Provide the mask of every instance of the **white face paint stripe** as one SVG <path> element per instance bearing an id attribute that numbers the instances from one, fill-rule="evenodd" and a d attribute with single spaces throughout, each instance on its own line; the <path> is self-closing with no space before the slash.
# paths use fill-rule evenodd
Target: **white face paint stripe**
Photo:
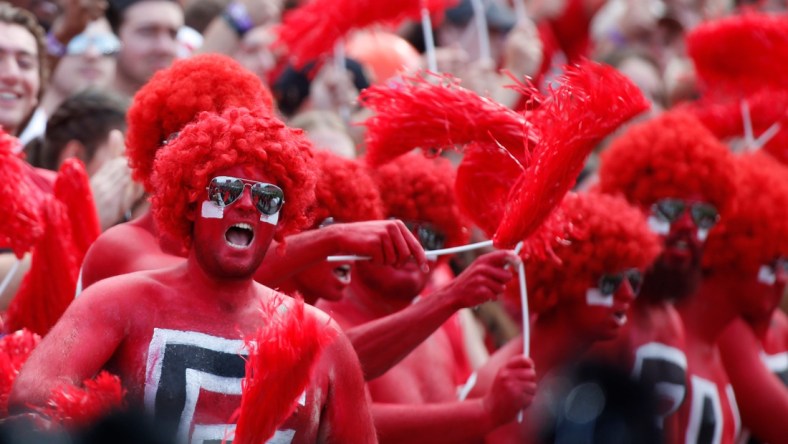
<path id="1" fill-rule="evenodd" d="M 586 301 L 587 305 L 591 306 L 595 306 L 612 307 L 614 300 L 614 295 L 603 295 L 598 288 L 589 288 L 586 292 Z"/>
<path id="2" fill-rule="evenodd" d="M 201 217 L 208 219 L 223 219 L 223 207 L 218 206 L 217 204 L 211 201 L 205 200 L 207 201 L 203 201 L 201 208 Z"/>
<path id="3" fill-rule="evenodd" d="M 705 228 L 698 228 L 697 233 L 697 237 L 701 242 L 705 242 L 708 236 L 709 232 L 709 230 Z"/>
<path id="4" fill-rule="evenodd" d="M 279 215 L 281 211 L 278 211 L 278 212 L 272 215 L 268 215 L 261 213 L 260 220 L 262 222 L 264 222 L 273 225 L 278 225 Z"/>
<path id="5" fill-rule="evenodd" d="M 759 269 L 757 280 L 760 283 L 770 286 L 774 285 L 776 281 L 777 277 L 774 268 L 768 265 L 762 265 Z"/>
<path id="6" fill-rule="evenodd" d="M 656 234 L 663 235 L 667 235 L 670 231 L 670 223 L 663 219 L 652 215 L 648 217 L 648 225 L 651 231 Z"/>

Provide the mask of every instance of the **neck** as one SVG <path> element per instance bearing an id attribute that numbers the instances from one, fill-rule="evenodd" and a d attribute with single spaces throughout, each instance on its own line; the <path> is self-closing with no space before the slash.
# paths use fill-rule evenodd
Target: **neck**
<path id="1" fill-rule="evenodd" d="M 52 87 L 47 89 L 41 100 L 40 106 L 44 111 L 47 116 L 52 116 L 55 110 L 62 104 L 66 97 L 59 92 L 56 87 Z"/>
<path id="2" fill-rule="evenodd" d="M 576 361 L 577 357 L 591 346 L 593 339 L 577 331 L 575 323 L 563 316 L 559 308 L 539 315 L 532 328 L 532 355 L 539 368 L 539 372 L 543 375 L 557 367 L 563 367 L 566 363 Z"/>
<path id="3" fill-rule="evenodd" d="M 712 276 L 703 279 L 698 290 L 695 294 L 675 305 L 684 322 L 685 329 L 693 336 L 699 338 L 708 344 L 714 344 L 722 331 L 738 314 L 727 292 L 727 287 L 722 279 Z"/>
<path id="4" fill-rule="evenodd" d="M 128 98 L 132 98 L 141 86 L 134 81 L 122 74 L 120 70 L 118 70 L 115 77 L 113 84 L 114 84 L 114 91 L 120 94 L 127 96 Z"/>
<path id="5" fill-rule="evenodd" d="M 251 275 L 246 277 L 233 279 L 220 277 L 213 275 L 203 268 L 192 249 L 189 254 L 186 261 L 186 273 L 197 297 L 203 296 L 209 299 L 209 302 L 216 303 L 220 309 L 229 310 L 233 310 L 245 305 L 255 296 L 255 285 Z"/>

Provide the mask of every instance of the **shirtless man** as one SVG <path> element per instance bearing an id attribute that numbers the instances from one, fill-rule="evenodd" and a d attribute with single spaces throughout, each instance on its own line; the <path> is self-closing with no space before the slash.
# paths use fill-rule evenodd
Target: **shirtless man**
<path id="1" fill-rule="evenodd" d="M 386 373 L 368 383 L 378 435 L 381 442 L 424 443 L 476 442 L 492 429 L 513 419 L 519 410 L 528 406 L 535 390 L 535 374 L 531 360 L 522 356 L 512 357 L 498 373 L 490 389 L 479 399 L 458 401 L 457 388 L 467 376 L 458 371 L 465 357 L 455 355 L 452 339 L 443 328 L 431 333 L 458 308 L 496 298 L 513 275 L 506 267 L 514 258 L 512 252 L 498 251 L 481 257 L 447 286 L 414 301 L 429 281 L 430 274 L 422 272 L 414 261 L 399 269 L 363 261 L 356 263 L 355 274 L 341 302 L 322 302 L 317 305 L 328 311 L 349 334 L 357 329 L 390 319 L 420 307 L 432 319 L 427 322 L 412 322 L 407 330 L 399 329 L 379 330 L 379 337 L 354 345 L 361 356 L 365 348 L 376 349 L 398 337 L 404 342 L 419 338 L 415 349 Z M 466 236 L 453 195 L 453 170 L 446 160 L 436 162 L 414 153 L 399 158 L 373 172 L 389 217 L 400 217 L 414 230 L 427 250 L 462 244 Z M 389 351 L 380 351 L 379 356 L 391 357 Z"/>
<path id="2" fill-rule="evenodd" d="M 728 206 L 733 190 L 732 161 L 728 150 L 694 118 L 683 114 L 668 113 L 633 126 L 615 140 L 602 156 L 599 174 L 601 192 L 620 193 L 647 214 L 650 228 L 662 238 L 664 250 L 645 275 L 641 295 L 634 304 L 631 321 L 616 341 L 597 347 L 599 354 L 607 356 L 637 379 L 655 387 L 661 403 L 660 422 L 664 421 L 666 441 L 675 443 L 684 438 L 673 415 L 687 398 L 687 361 L 684 330 L 681 319 L 673 306 L 673 301 L 685 299 L 695 293 L 700 282 L 703 245 L 708 233 Z"/>
<path id="3" fill-rule="evenodd" d="M 266 113 L 256 114 L 242 108 L 230 108 L 220 115 L 204 113 L 197 122 L 187 126 L 170 142 L 172 149 L 160 154 L 155 167 L 153 186 L 153 209 L 158 227 L 187 248 L 187 259 L 174 267 L 123 275 L 102 281 L 85 290 L 33 353 L 15 382 L 10 403 L 18 409 L 47 402 L 51 390 L 60 383 L 79 384 L 104 369 L 121 376 L 130 405 L 143 405 L 180 442 L 201 442 L 224 439 L 234 427 L 229 419 L 240 403 L 241 381 L 244 376 L 243 339 L 251 336 L 266 320 L 260 309 L 262 303 L 292 305 L 292 300 L 252 280 L 274 236 L 299 229 L 301 215 L 312 199 L 313 172 L 309 162 L 309 143 L 299 134 Z M 374 432 L 366 404 L 361 371 L 351 345 L 323 313 L 306 306 L 305 318 L 319 321 L 336 338 L 323 348 L 295 413 L 276 433 L 282 442 L 375 442 Z"/>

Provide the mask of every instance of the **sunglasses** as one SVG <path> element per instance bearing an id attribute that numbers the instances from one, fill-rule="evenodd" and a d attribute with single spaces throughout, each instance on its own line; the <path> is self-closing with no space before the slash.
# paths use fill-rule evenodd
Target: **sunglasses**
<path id="1" fill-rule="evenodd" d="M 688 204 L 683 199 L 675 199 L 669 198 L 657 201 L 652 207 L 652 213 L 658 217 L 670 223 L 672 223 L 679 219 L 684 212 L 689 207 L 690 214 L 691 218 L 697 227 L 706 230 L 710 229 L 719 221 L 719 214 L 716 208 L 712 205 L 707 203 L 699 202 Z"/>
<path id="2" fill-rule="evenodd" d="M 246 187 L 250 186 L 252 199 L 257 210 L 262 214 L 270 216 L 279 212 L 284 204 L 284 194 L 281 188 L 277 187 L 276 185 L 227 176 L 220 176 L 212 178 L 207 188 L 209 200 L 213 202 L 220 207 L 228 206 L 237 201 L 242 195 Z"/>
<path id="3" fill-rule="evenodd" d="M 630 287 L 636 296 L 639 292 L 642 285 L 643 279 L 641 271 L 637 269 L 629 269 L 622 272 L 614 274 L 605 274 L 600 277 L 598 281 L 598 288 L 601 294 L 607 296 L 613 296 L 619 289 L 626 279 L 629 283 Z"/>
<path id="4" fill-rule="evenodd" d="M 402 221 L 406 226 L 417 238 L 424 249 L 428 251 L 442 249 L 445 245 L 445 236 L 431 224 L 422 222 L 406 221 Z"/>
<path id="5" fill-rule="evenodd" d="M 66 55 L 83 55 L 92 45 L 100 55 L 108 56 L 117 54 L 121 48 L 121 41 L 111 33 L 92 35 L 88 35 L 81 33 L 70 40 L 66 47 Z"/>

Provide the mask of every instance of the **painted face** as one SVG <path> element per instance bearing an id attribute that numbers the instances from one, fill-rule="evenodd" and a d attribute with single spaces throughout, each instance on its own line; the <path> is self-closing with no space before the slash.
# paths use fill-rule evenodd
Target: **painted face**
<path id="1" fill-rule="evenodd" d="M 637 269 L 628 269 L 621 271 L 602 275 L 588 288 L 584 299 L 577 299 L 567 302 L 566 308 L 571 318 L 583 333 L 588 334 L 596 340 L 605 340 L 615 338 L 619 331 L 626 323 L 630 305 L 634 300 L 641 286 L 642 280 L 642 272 Z"/>
<path id="2" fill-rule="evenodd" d="M 249 278 L 256 270 L 262 261 L 273 237 L 278 219 L 278 212 L 272 212 L 277 205 L 268 200 L 260 200 L 258 192 L 252 190 L 255 183 L 270 184 L 268 176 L 259 170 L 238 166 L 217 171 L 213 176 L 230 185 L 240 185 L 241 190 L 240 195 L 237 189 L 219 188 L 206 193 L 206 198 L 197 204 L 193 214 L 194 219 L 193 244 L 194 253 L 204 269 L 216 276 L 226 278 Z M 244 179 L 244 182 L 230 182 L 228 178 Z M 223 203 L 218 203 L 218 199 L 224 199 Z"/>
<path id="3" fill-rule="evenodd" d="M 124 11 L 122 24 L 119 30 L 119 36 L 123 46 L 118 56 L 118 75 L 124 77 L 131 83 L 141 85 L 148 81 L 155 72 L 171 65 L 175 58 L 178 50 L 177 33 L 184 23 L 184 16 L 181 8 L 176 2 L 157 0 L 146 0 L 135 3 Z"/>
<path id="4" fill-rule="evenodd" d="M 51 86 L 63 96 L 67 97 L 82 91 L 89 87 L 104 89 L 111 85 L 116 72 L 116 56 L 120 50 L 120 42 L 112 31 L 107 20 L 102 18 L 90 23 L 83 32 L 71 40 L 67 46 L 67 55 L 61 58 L 53 75 Z"/>
<path id="5" fill-rule="evenodd" d="M 650 228 L 663 239 L 665 249 L 658 261 L 662 261 L 667 267 L 679 270 L 695 269 L 699 266 L 702 254 L 703 246 L 709 231 L 717 222 L 719 217 L 717 210 L 713 205 L 696 198 L 686 199 L 666 198 L 658 201 L 652 205 L 648 219 Z"/>
<path id="6" fill-rule="evenodd" d="M 755 275 L 745 279 L 738 277 L 732 279 L 728 287 L 733 295 L 740 301 L 741 314 L 747 320 L 753 322 L 763 321 L 769 318 L 774 310 L 779 304 L 788 282 L 788 258 L 779 258 L 767 264 L 762 264 Z"/>
<path id="7" fill-rule="evenodd" d="M 38 96 L 40 88 L 40 70 L 37 45 L 34 36 L 22 25 L 0 22 L 0 125 L 11 134 L 16 134 L 22 130 L 21 126 L 24 120 L 31 114 L 38 103 Z"/>

